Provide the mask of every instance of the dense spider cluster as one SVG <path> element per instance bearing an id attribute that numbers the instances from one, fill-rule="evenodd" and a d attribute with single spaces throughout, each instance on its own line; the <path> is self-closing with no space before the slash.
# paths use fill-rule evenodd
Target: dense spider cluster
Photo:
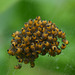
<path id="1" fill-rule="evenodd" d="M 22 27 L 21 31 L 16 31 L 16 32 L 12 34 L 13 39 L 11 41 L 11 46 L 9 50 L 8 49 L 8 54 L 13 55 L 11 56 L 16 56 L 16 57 L 18 60 L 18 62 L 24 62 L 26 64 L 30 63 L 31 67 L 34 67 L 35 64 L 34 63 L 35 59 L 39 57 L 39 53 L 41 55 L 46 55 L 46 53 L 49 53 L 49 55 L 54 56 L 58 55 L 62 52 L 60 51 L 66 47 L 66 44 L 68 44 L 68 40 L 67 42 L 65 35 L 65 32 L 61 31 L 63 30 L 58 29 L 58 27 L 54 24 L 56 23 L 51 23 L 53 22 L 44 20 L 42 21 L 40 17 L 41 16 L 37 16 L 36 19 L 32 20 L 31 18 L 26 24 L 25 22 L 23 29 Z M 59 43 L 61 43 L 57 40 L 60 38 L 62 39 L 62 44 L 60 47 Z M 20 67 L 21 69 L 21 66 Z"/>

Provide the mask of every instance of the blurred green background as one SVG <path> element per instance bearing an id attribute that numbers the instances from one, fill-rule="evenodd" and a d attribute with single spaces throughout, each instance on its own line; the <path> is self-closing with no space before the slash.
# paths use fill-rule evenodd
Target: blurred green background
<path id="1" fill-rule="evenodd" d="M 75 0 L 0 0 L 0 75 L 75 75 Z M 34 68 L 30 68 L 30 67 L 29 63 L 28 65 L 22 64 L 24 66 L 19 70 L 14 70 L 14 66 L 18 63 L 15 57 L 9 56 L 7 52 L 7 50 L 10 46 L 10 42 L 12 38 L 11 35 L 11 34 L 17 30 L 19 30 L 23 27 L 25 22 L 27 22 L 30 18 L 33 19 L 37 16 L 41 16 L 41 18 L 42 20 L 47 19 L 45 20 L 50 20 L 56 24 L 59 28 L 60 29 L 66 33 L 66 36 L 70 43 L 69 44 L 66 48 L 66 49 L 63 50 L 61 54 L 55 57 L 48 57 L 48 55 L 44 56 L 40 56 L 35 62 L 36 66 Z"/>

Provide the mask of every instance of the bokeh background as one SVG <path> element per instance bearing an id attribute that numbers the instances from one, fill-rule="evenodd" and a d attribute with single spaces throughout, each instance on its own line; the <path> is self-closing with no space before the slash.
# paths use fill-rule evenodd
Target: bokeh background
<path id="1" fill-rule="evenodd" d="M 75 0 L 0 0 L 0 75 L 75 75 Z M 48 55 L 44 56 L 41 56 L 35 61 L 36 65 L 34 68 L 31 68 L 29 64 L 25 65 L 26 64 L 22 64 L 23 67 L 19 70 L 14 70 L 14 66 L 18 63 L 15 57 L 10 56 L 7 54 L 7 50 L 10 46 L 11 42 L 10 44 L 11 38 L 12 40 L 11 34 L 17 30 L 20 31 L 20 29 L 25 25 L 23 24 L 29 20 L 29 19 L 33 19 L 37 16 L 41 16 L 42 21 L 43 20 L 46 19 L 46 20 L 50 20 L 55 23 L 58 27 L 60 29 L 65 32 L 66 32 L 66 36 L 69 41 L 69 45 L 63 50 L 61 54 L 55 57 L 48 57 Z"/>

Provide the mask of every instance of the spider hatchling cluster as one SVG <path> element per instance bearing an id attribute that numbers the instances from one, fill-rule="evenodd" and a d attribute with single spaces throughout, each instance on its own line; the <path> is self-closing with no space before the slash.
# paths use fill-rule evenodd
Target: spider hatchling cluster
<path id="1" fill-rule="evenodd" d="M 45 20 L 41 20 L 40 16 L 37 16 L 34 20 L 31 19 L 30 18 L 28 22 L 24 24 L 24 26 L 20 31 L 16 31 L 16 32 L 12 34 L 13 39 L 11 41 L 11 45 L 9 49 L 8 50 L 8 54 L 16 57 L 19 63 L 20 61 L 21 63 L 24 62 L 26 64 L 30 63 L 30 66 L 33 67 L 35 66 L 35 62 L 34 64 L 35 58 L 36 60 L 39 56 L 40 55 L 46 55 L 47 52 L 50 56 L 55 56 L 60 54 L 62 50 L 63 49 L 67 47 L 65 46 L 69 43 L 68 40 L 66 40 L 65 32 L 61 31 L 63 30 L 58 29 L 58 27 L 54 24 L 56 23 L 52 23 L 49 19 L 49 21 Z M 16 69 L 20 69 L 21 67 L 21 65 L 19 64 L 14 67 Z M 61 38 L 62 45 L 60 46 L 59 44 L 61 43 L 57 40 L 60 38 Z"/>

